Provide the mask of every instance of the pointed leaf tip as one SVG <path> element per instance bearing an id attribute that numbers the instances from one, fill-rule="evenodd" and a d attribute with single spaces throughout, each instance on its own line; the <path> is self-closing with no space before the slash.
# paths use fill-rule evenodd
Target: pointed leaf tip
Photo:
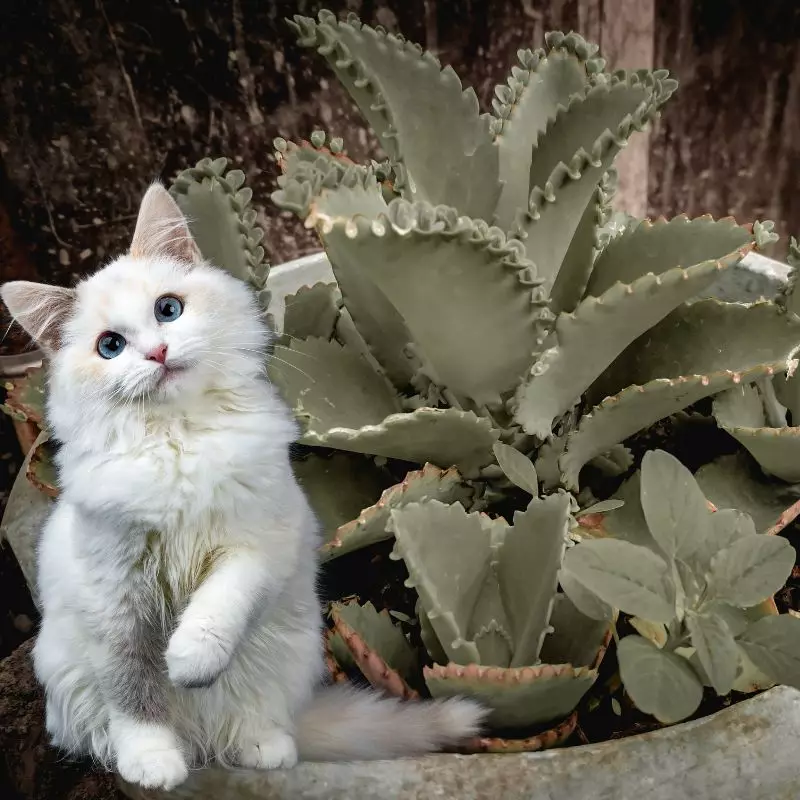
<path id="1" fill-rule="evenodd" d="M 711 514 L 707 502 L 691 472 L 673 456 L 663 450 L 654 450 L 646 453 L 643 459 L 641 471 L 641 498 L 642 508 L 650 531 L 657 542 L 670 559 L 679 558 L 686 561 L 701 544 L 712 537 L 711 524 Z"/>
<path id="2" fill-rule="evenodd" d="M 508 478 L 517 486 L 535 497 L 538 496 L 538 478 L 534 464 L 528 457 L 515 448 L 497 441 L 493 448 L 498 464 Z"/>

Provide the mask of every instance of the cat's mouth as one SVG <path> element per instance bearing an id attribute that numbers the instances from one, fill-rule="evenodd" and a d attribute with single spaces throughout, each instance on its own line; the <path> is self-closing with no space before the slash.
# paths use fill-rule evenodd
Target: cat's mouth
<path id="1" fill-rule="evenodd" d="M 186 372 L 187 368 L 187 365 L 181 364 L 162 364 L 157 382 L 157 386 L 162 386 L 176 379 Z"/>

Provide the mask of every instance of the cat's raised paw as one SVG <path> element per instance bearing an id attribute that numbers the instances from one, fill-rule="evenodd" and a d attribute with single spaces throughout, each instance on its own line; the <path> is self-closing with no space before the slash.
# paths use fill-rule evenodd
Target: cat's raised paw
<path id="1" fill-rule="evenodd" d="M 240 753 L 239 762 L 242 767 L 267 770 L 283 768 L 287 769 L 296 766 L 298 755 L 294 739 L 291 735 L 280 729 L 274 729 L 263 733 L 255 740 L 243 746 Z"/>
<path id="2" fill-rule="evenodd" d="M 144 788 L 170 790 L 176 787 L 188 778 L 188 768 L 181 752 L 175 748 L 142 747 L 138 749 L 126 748 L 117 756 L 117 770 L 122 778 L 129 783 L 138 785 Z"/>
<path id="3" fill-rule="evenodd" d="M 230 649 L 222 639 L 214 633 L 212 625 L 201 623 L 188 623 L 184 622 L 177 627 L 170 639 L 165 655 L 169 678 L 174 685 L 184 688 L 198 688 L 210 686 L 228 665 L 231 656 Z"/>

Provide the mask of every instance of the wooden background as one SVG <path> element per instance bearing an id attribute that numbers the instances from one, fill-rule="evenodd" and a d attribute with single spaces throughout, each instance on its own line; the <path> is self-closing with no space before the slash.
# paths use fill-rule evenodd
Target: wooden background
<path id="1" fill-rule="evenodd" d="M 271 143 L 274 136 L 306 136 L 317 125 L 343 137 L 353 156 L 377 155 L 375 142 L 320 57 L 298 48 L 283 19 L 293 13 L 315 14 L 322 3 L 251 0 L 3 0 L 0 13 L 0 280 L 35 272 L 45 280 L 68 283 L 126 247 L 140 193 L 153 176 L 168 177 L 204 155 L 228 155 L 247 171 L 267 232 L 267 247 L 274 264 L 318 248 L 316 242 L 292 218 L 278 214 L 268 199 L 276 178 Z M 669 68 L 682 83 L 656 131 L 631 146 L 622 165 L 626 201 L 634 211 L 652 214 L 732 214 L 743 221 L 763 216 L 777 220 L 781 233 L 800 232 L 800 200 L 795 177 L 800 169 L 800 12 L 793 3 L 707 0 L 330 0 L 324 4 L 336 11 L 355 10 L 366 21 L 399 30 L 451 62 L 488 108 L 494 85 L 502 81 L 520 46 L 540 46 L 544 30 L 573 28 L 598 41 L 612 64 L 627 66 L 653 65 Z"/>

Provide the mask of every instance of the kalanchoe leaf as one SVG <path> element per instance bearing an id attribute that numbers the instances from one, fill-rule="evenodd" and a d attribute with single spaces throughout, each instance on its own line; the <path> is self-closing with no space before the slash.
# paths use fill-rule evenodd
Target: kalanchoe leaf
<path id="1" fill-rule="evenodd" d="M 787 412 L 791 413 L 792 426 L 796 426 L 800 421 L 800 375 L 796 372 L 790 377 L 784 375 L 775 377 L 770 384 L 764 387 L 772 390 L 769 398 L 764 398 L 766 409 L 771 412 L 769 424 L 775 427 L 782 427 L 788 424 L 787 419 Z"/>
<path id="2" fill-rule="evenodd" d="M 561 568 L 559 575 L 559 582 L 565 594 L 572 603 L 583 615 L 596 621 L 609 622 L 614 619 L 614 608 L 602 600 L 593 592 L 588 589 L 570 573 Z"/>
<path id="3" fill-rule="evenodd" d="M 407 348 L 412 339 L 404 320 L 371 279 L 368 266 L 355 255 L 349 239 L 327 241 L 322 233 L 338 215 L 348 219 L 356 214 L 375 220 L 389 210 L 371 170 L 353 164 L 342 157 L 315 153 L 314 162 L 301 156 L 309 149 L 292 145 L 287 155 L 278 158 L 285 175 L 284 187 L 271 197 L 279 207 L 295 211 L 311 226 L 317 226 L 348 312 L 371 352 L 397 387 L 402 390 L 409 386 L 419 365 L 407 354 Z M 302 196 L 302 208 L 296 208 L 296 198 Z"/>
<path id="4" fill-rule="evenodd" d="M 628 346 L 615 362 L 591 388 L 589 394 L 592 401 L 613 395 L 622 388 L 642 384 L 660 378 L 676 379 L 681 376 L 709 375 L 724 370 L 740 373 L 781 360 L 785 371 L 791 364 L 791 359 L 800 348 L 800 319 L 786 315 L 772 302 L 760 302 L 750 305 L 706 299 L 683 304 L 678 307 L 647 333 Z M 749 383 L 757 378 L 742 378 L 730 385 Z M 714 389 L 705 396 L 716 394 L 722 389 Z M 725 341 L 725 349 L 718 346 L 720 341 Z"/>
<path id="5" fill-rule="evenodd" d="M 54 498 L 59 495 L 60 489 L 57 470 L 53 459 L 52 444 L 50 440 L 50 434 L 44 430 L 37 439 L 30 452 L 26 472 L 27 479 L 42 492 L 49 497 Z"/>
<path id="6" fill-rule="evenodd" d="M 8 544 L 11 548 L 29 587 L 35 603 L 39 605 L 37 572 L 38 566 L 38 537 L 31 536 L 31 530 L 40 531 L 53 511 L 53 499 L 30 481 L 27 475 L 28 466 L 39 444 L 48 439 L 49 434 L 45 431 L 40 433 L 24 460 L 11 489 L 0 525 L 0 540 Z"/>
<path id="7" fill-rule="evenodd" d="M 324 554 L 330 546 L 330 540 L 336 536 L 340 528 L 351 521 L 385 489 L 391 480 L 389 474 L 375 464 L 373 460 L 360 454 L 340 453 L 327 454 L 320 451 L 302 453 L 293 457 L 291 464 L 295 477 L 306 495 L 322 527 L 327 542 L 323 547 Z"/>
<path id="8" fill-rule="evenodd" d="M 749 451 L 766 472 L 790 483 L 800 482 L 800 427 L 786 427 L 778 428 L 764 427 L 766 422 L 760 396 L 754 386 L 739 386 L 717 395 L 713 405 L 713 413 L 720 427 L 724 429 Z"/>
<path id="9" fill-rule="evenodd" d="M 790 368 L 800 340 L 800 318 L 790 318 L 769 302 L 748 305 L 702 300 L 679 307 L 648 333 L 628 347 L 591 391 L 592 395 L 605 396 L 610 388 L 621 383 L 634 383 L 616 396 L 609 396 L 582 419 L 577 431 L 571 433 L 560 461 L 565 485 L 577 487 L 579 471 L 587 461 L 622 440 L 662 418 L 733 385 L 761 379 Z M 727 347 L 720 349 L 715 343 L 725 341 Z M 676 354 L 681 354 L 681 361 L 676 364 Z"/>
<path id="10" fill-rule="evenodd" d="M 651 533 L 663 551 L 671 559 L 678 558 L 684 560 L 690 558 L 701 544 L 711 538 L 711 513 L 708 508 L 707 502 L 691 472 L 673 456 L 661 449 L 645 453 L 641 469 L 641 502 L 644 515 Z"/>
<path id="11" fill-rule="evenodd" d="M 543 498 L 534 497 L 525 511 L 515 513 L 512 527 L 507 531 L 495 559 L 494 567 L 514 644 L 514 652 L 510 667 L 518 667 L 537 663 L 544 638 L 547 632 L 558 583 L 558 574 L 565 548 L 570 516 L 570 496 L 564 492 Z"/>
<path id="12" fill-rule="evenodd" d="M 388 527 L 391 509 L 413 502 L 435 499 L 444 503 L 467 502 L 474 492 L 464 481 L 456 468 L 444 470 L 427 463 L 421 470 L 409 472 L 402 482 L 385 489 L 377 503 L 367 506 L 379 492 L 369 491 L 369 500 L 363 503 L 359 509 L 345 523 L 341 523 L 320 550 L 323 562 L 392 537 Z M 338 474 L 334 473 L 328 477 L 330 493 L 339 493 L 343 480 Z M 311 496 L 312 505 L 315 509 L 313 492 Z"/>
<path id="13" fill-rule="evenodd" d="M 800 619 L 789 614 L 776 616 L 767 616 L 754 623 L 742 634 L 736 640 L 756 667 L 778 683 L 800 689 Z"/>
<path id="14" fill-rule="evenodd" d="M 573 312 L 584 295 L 594 263 L 596 254 L 603 244 L 599 234 L 611 215 L 611 199 L 614 193 L 616 175 L 613 169 L 604 174 L 583 214 L 559 269 L 550 293 L 550 310 L 554 313 Z"/>
<path id="15" fill-rule="evenodd" d="M 661 218 L 653 222 L 646 220 L 630 225 L 619 235 L 609 242 L 596 259 L 587 290 L 588 295 L 600 296 L 618 281 L 628 285 L 649 272 L 660 275 L 679 266 L 685 268 L 722 258 L 728 267 L 734 266 L 749 251 L 755 247 L 755 236 L 750 226 L 739 226 L 731 217 L 715 221 L 710 215 L 692 219 L 683 214 L 669 220 Z"/>
<path id="16" fill-rule="evenodd" d="M 493 539 L 501 538 L 507 525 L 503 520 L 492 520 L 482 514 L 468 514 L 460 504 L 446 505 L 432 500 L 422 503 L 411 503 L 399 509 L 392 509 L 390 526 L 396 538 L 393 558 L 403 558 L 409 573 L 409 584 L 417 589 L 422 605 L 435 632 L 450 660 L 459 663 L 479 662 L 479 651 L 471 638 L 473 617 L 487 579 L 491 574 L 490 558 Z M 506 620 L 496 620 L 506 629 Z"/>
<path id="17" fill-rule="evenodd" d="M 377 425 L 388 416 L 402 410 L 399 399 L 385 377 L 376 373 L 360 354 L 338 344 L 321 339 L 309 339 L 305 341 L 292 341 L 288 346 L 279 348 L 268 364 L 269 378 L 280 391 L 284 399 L 302 420 L 307 420 L 312 430 L 327 429 L 334 427 L 359 428 L 364 425 Z"/>
<path id="18" fill-rule="evenodd" d="M 418 599 L 416 606 L 416 613 L 420 627 L 420 638 L 427 651 L 434 663 L 445 664 L 449 661 L 446 653 L 439 640 L 427 614 L 421 603 Z"/>
<path id="19" fill-rule="evenodd" d="M 225 171 L 227 160 L 223 158 L 213 162 L 209 159 L 202 159 L 197 165 L 178 174 L 169 190 L 186 217 L 192 234 L 204 258 L 242 280 L 248 281 L 259 293 L 259 302 L 265 310 L 269 303 L 269 292 L 265 289 L 269 268 L 263 248 L 259 243 L 264 231 L 256 225 L 253 216 L 248 214 L 252 190 L 240 188 L 244 177 L 240 170 Z"/>
<path id="20" fill-rule="evenodd" d="M 569 665 L 542 665 L 517 669 L 486 668 L 475 665 L 463 666 L 452 664 L 424 669 L 425 681 L 433 697 L 442 698 L 457 696 L 472 697 L 491 709 L 487 724 L 495 728 L 518 728 L 558 719 L 570 713 L 595 681 L 597 672 L 584 667 L 576 668 Z"/>
<path id="21" fill-rule="evenodd" d="M 566 106 L 571 96 L 584 91 L 589 79 L 585 63 L 573 50 L 557 45 L 548 52 L 525 50 L 519 52 L 519 66 L 513 69 L 507 85 L 499 85 L 495 91 L 497 98 L 494 102 L 496 141 L 499 151 L 499 176 L 503 184 L 496 211 L 496 223 L 505 230 L 510 229 L 518 210 L 526 208 L 530 189 L 528 175 L 532 154 L 532 144 L 538 133 L 544 130 L 549 120 L 554 117 L 560 106 Z"/>
<path id="22" fill-rule="evenodd" d="M 740 509 L 752 518 L 758 532 L 777 533 L 793 521 L 800 513 L 800 492 L 796 489 L 767 481 L 746 453 L 740 453 L 733 455 L 723 456 L 699 469 L 695 476 L 705 495 L 719 509 Z"/>
<path id="23" fill-rule="evenodd" d="M 656 717 L 661 723 L 670 724 L 681 721 L 694 713 L 702 701 L 703 685 L 685 658 L 667 650 L 660 649 L 643 637 L 633 635 L 622 638 L 617 647 L 621 677 L 626 691 L 640 710 Z"/>
<path id="24" fill-rule="evenodd" d="M 600 137 L 618 129 L 621 123 L 635 113 L 639 107 L 649 101 L 652 89 L 639 82 L 616 81 L 599 83 L 572 97 L 565 108 L 560 108 L 544 130 L 540 131 L 534 144 L 529 176 L 529 192 L 538 187 L 543 190 L 554 171 L 561 164 L 570 164 L 579 152 L 591 153 Z"/>
<path id="25" fill-rule="evenodd" d="M 569 249 L 583 214 L 593 197 L 596 187 L 610 167 L 617 153 L 633 133 L 641 129 L 658 117 L 659 110 L 675 88 L 667 81 L 654 81 L 647 101 L 612 131 L 607 130 L 592 144 L 591 153 L 582 148 L 567 164 L 561 163 L 555 167 L 543 187 L 533 189 L 529 200 L 527 213 L 522 214 L 514 231 L 526 242 L 528 255 L 536 264 L 547 286 L 552 286 L 560 265 Z M 550 129 L 550 135 L 555 137 L 560 126 L 559 117 L 566 126 L 581 115 L 577 108 L 581 102 L 580 98 L 573 98 L 568 109 L 561 112 Z"/>
<path id="26" fill-rule="evenodd" d="M 691 641 L 703 668 L 717 694 L 723 696 L 730 692 L 737 675 L 739 664 L 739 657 L 737 645 L 724 619 L 712 613 L 697 613 L 689 612 L 686 616 L 686 625 L 691 637 Z"/>
<path id="27" fill-rule="evenodd" d="M 556 596 L 550 620 L 553 631 L 544 638 L 540 656 L 543 663 L 569 663 L 575 666 L 595 667 L 598 661 L 598 656 L 608 640 L 610 627 L 609 620 L 597 620 L 583 614 L 566 594 L 560 593 Z"/>
<path id="28" fill-rule="evenodd" d="M 492 449 L 500 467 L 508 478 L 515 484 L 533 496 L 538 496 L 538 478 L 534 464 L 528 457 L 515 448 L 497 441 Z"/>
<path id="29" fill-rule="evenodd" d="M 753 606 L 780 590 L 790 574 L 795 563 L 796 551 L 785 539 L 775 536 L 744 536 L 712 558 L 709 580 L 709 597 L 744 608 Z"/>
<path id="30" fill-rule="evenodd" d="M 307 444 L 375 455 L 418 463 L 429 462 L 438 466 L 455 465 L 465 477 L 474 478 L 481 468 L 491 461 L 491 448 L 498 435 L 487 420 L 472 413 L 445 408 L 432 408 L 422 407 L 412 412 L 389 415 L 377 424 L 366 425 L 357 429 L 337 426 L 325 429 L 309 428 L 300 441 Z"/>
<path id="31" fill-rule="evenodd" d="M 45 394 L 47 382 L 47 371 L 46 367 L 28 369 L 24 376 L 14 378 L 6 383 L 6 398 L 2 410 L 18 421 L 32 423 L 40 428 L 44 427 L 45 405 Z"/>
<path id="32" fill-rule="evenodd" d="M 334 631 L 328 630 L 325 637 L 326 656 L 330 656 L 333 660 L 334 664 L 328 663 L 329 670 L 334 681 L 339 682 L 343 682 L 347 680 L 347 675 L 341 675 L 342 681 L 338 673 L 342 670 L 357 668 L 351 652 L 340 635 Z"/>
<path id="33" fill-rule="evenodd" d="M 364 275 L 401 316 L 411 334 L 414 350 L 428 378 L 461 400 L 469 401 L 476 407 L 500 402 L 501 394 L 513 389 L 528 364 L 540 334 L 539 321 L 543 300 L 539 299 L 532 265 L 521 254 L 521 248 L 504 241 L 501 233 L 488 228 L 485 232 L 477 222 L 448 214 L 449 210 L 392 201 L 386 218 L 320 219 L 318 227 L 336 273 L 343 263 L 368 265 Z M 442 303 L 440 299 L 453 293 L 457 286 L 458 302 Z M 426 230 L 426 209 L 434 215 L 434 225 Z M 348 288 L 340 282 L 345 301 L 349 305 Z M 360 321 L 353 311 L 357 327 Z"/>
<path id="34" fill-rule="evenodd" d="M 301 443 L 423 463 L 427 461 L 440 466 L 456 465 L 471 473 L 492 460 L 492 447 L 498 436 L 487 419 L 453 409 L 424 408 L 408 413 L 400 413 L 400 401 L 388 381 L 374 370 L 360 354 L 333 341 L 311 339 L 279 348 L 268 366 L 269 376 L 304 427 Z"/>
<path id="35" fill-rule="evenodd" d="M 345 22 L 321 13 L 318 21 L 296 15 L 293 26 L 302 46 L 315 47 L 324 56 L 371 126 L 391 159 L 402 164 L 408 176 L 403 187 L 404 194 L 410 198 L 460 207 L 461 213 L 491 219 L 500 190 L 498 179 L 498 152 L 492 140 L 488 115 L 480 115 L 477 98 L 472 89 L 464 90 L 458 77 L 450 66 L 443 68 L 432 54 L 420 52 L 412 43 L 362 24 L 355 18 Z"/>
<path id="36" fill-rule="evenodd" d="M 591 296 L 581 302 L 574 313 L 560 315 L 555 326 L 557 344 L 546 350 L 533 367 L 529 376 L 517 392 L 515 418 L 526 431 L 544 438 L 550 435 L 553 421 L 578 400 L 580 396 L 637 337 L 651 330 L 672 311 L 713 282 L 726 265 L 724 261 L 707 261 L 685 269 L 677 267 L 660 275 L 647 274 L 628 284 L 616 283 L 598 298 Z"/>
<path id="37" fill-rule="evenodd" d="M 675 615 L 675 586 L 666 562 L 648 549 L 622 541 L 610 539 L 587 540 L 570 549 L 565 555 L 563 570 L 607 603 L 628 614 L 635 614 L 657 622 L 670 622 Z"/>
<path id="38" fill-rule="evenodd" d="M 419 694 L 406 683 L 417 670 L 417 652 L 413 649 L 400 628 L 392 623 L 390 615 L 385 611 L 378 612 L 370 602 L 362 605 L 354 601 L 349 603 L 334 603 L 330 609 L 335 627 L 359 668 L 372 685 L 404 698 L 416 698 Z"/>
<path id="39" fill-rule="evenodd" d="M 333 337 L 341 303 L 341 294 L 336 285 L 319 282 L 311 286 L 300 287 L 295 293 L 285 298 L 285 310 L 282 331 L 293 339 L 319 338 L 328 340 Z"/>

